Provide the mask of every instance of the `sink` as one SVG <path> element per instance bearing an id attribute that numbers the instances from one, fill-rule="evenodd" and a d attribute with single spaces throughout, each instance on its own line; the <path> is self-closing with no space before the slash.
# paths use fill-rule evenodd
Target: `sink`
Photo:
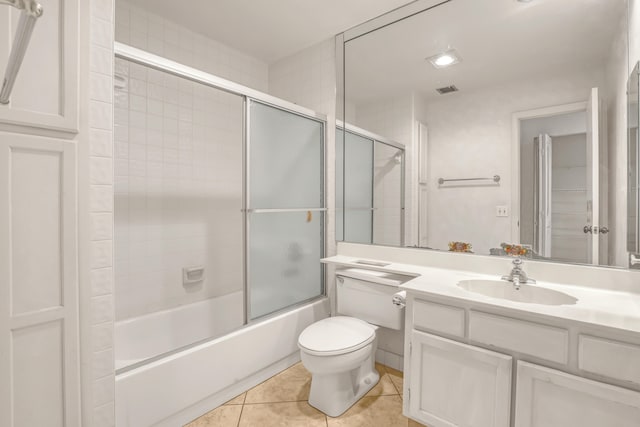
<path id="1" fill-rule="evenodd" d="M 577 298 L 562 292 L 533 285 L 521 284 L 519 290 L 510 282 L 499 280 L 463 280 L 458 283 L 457 286 L 467 291 L 483 295 L 488 297 L 507 300 L 524 303 L 548 305 L 572 305 L 577 302 Z"/>

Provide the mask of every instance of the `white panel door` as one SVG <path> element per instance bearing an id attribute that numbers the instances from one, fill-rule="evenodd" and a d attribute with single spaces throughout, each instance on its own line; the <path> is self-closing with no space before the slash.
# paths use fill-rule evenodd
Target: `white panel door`
<path id="1" fill-rule="evenodd" d="M 411 339 L 410 372 L 406 377 L 409 382 L 409 416 L 431 427 L 452 427 L 456 426 L 475 427 L 509 427 L 510 416 L 512 357 L 412 330 Z"/>
<path id="2" fill-rule="evenodd" d="M 517 369 L 516 394 L 515 427 L 638 427 L 640 423 L 640 393 L 579 377 L 525 362 L 519 361 Z"/>
<path id="3" fill-rule="evenodd" d="M 58 426 L 72 427 L 79 425 L 79 373 L 76 226 L 76 177 L 75 144 L 54 139 L 0 132 L 0 238 L 0 425 L 9 427 Z"/>
<path id="4" fill-rule="evenodd" d="M 600 121 L 600 98 L 598 92 L 598 88 L 594 87 L 589 95 L 589 100 L 587 103 L 587 217 L 587 221 L 584 230 L 589 236 L 589 244 L 588 263 L 598 265 L 600 260 L 600 241 L 599 237 L 600 229 L 600 174 L 599 170 L 600 162 L 600 140 L 601 136 Z"/>

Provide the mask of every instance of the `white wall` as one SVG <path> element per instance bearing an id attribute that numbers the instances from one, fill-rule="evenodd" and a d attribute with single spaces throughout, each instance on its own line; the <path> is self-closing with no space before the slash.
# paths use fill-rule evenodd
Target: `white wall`
<path id="1" fill-rule="evenodd" d="M 115 37 L 117 41 L 139 48 L 158 55 L 249 87 L 266 92 L 268 84 L 268 69 L 267 64 L 215 40 L 210 39 L 180 26 L 161 16 L 122 0 L 116 0 Z M 150 8 L 153 2 L 149 2 Z"/>
<path id="2" fill-rule="evenodd" d="M 547 76 L 536 80 L 509 83 L 469 93 L 461 92 L 443 96 L 427 105 L 427 125 L 429 130 L 428 219 L 429 246 L 442 249 L 447 248 L 448 241 L 463 241 L 472 243 L 474 252 L 488 254 L 491 247 L 498 247 L 500 243 L 512 241 L 510 217 L 496 217 L 496 205 L 511 205 L 511 146 L 513 139 L 511 134 L 512 114 L 521 111 L 587 100 L 591 86 L 602 86 L 603 74 L 600 70 L 585 70 L 583 74 L 566 77 Z M 500 186 L 473 186 L 438 188 L 437 178 L 491 177 L 500 174 Z"/>

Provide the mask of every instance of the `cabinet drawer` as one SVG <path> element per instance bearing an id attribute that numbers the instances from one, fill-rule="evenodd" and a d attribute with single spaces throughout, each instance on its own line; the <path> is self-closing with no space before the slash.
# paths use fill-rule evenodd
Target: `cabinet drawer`
<path id="1" fill-rule="evenodd" d="M 557 363 L 566 364 L 568 360 L 568 345 L 569 335 L 567 330 L 563 329 L 480 312 L 471 310 L 469 314 L 469 338 L 474 341 L 526 354 Z"/>
<path id="2" fill-rule="evenodd" d="M 456 307 L 429 302 L 416 300 L 414 305 L 413 316 L 414 328 L 431 330 L 432 331 L 454 336 L 461 337 L 465 337 L 465 316 L 464 309 Z"/>
<path id="3" fill-rule="evenodd" d="M 609 377 L 620 381 L 631 382 L 640 386 L 640 346 L 581 334 L 579 338 L 578 366 L 581 370 L 592 373 Z"/>

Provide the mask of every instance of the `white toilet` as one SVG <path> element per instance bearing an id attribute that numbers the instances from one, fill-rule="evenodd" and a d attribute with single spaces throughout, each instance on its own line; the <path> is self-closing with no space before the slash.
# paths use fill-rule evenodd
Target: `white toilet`
<path id="1" fill-rule="evenodd" d="M 312 376 L 309 404 L 330 416 L 335 417 L 343 413 L 372 388 L 379 381 L 379 375 L 375 367 L 375 355 L 377 346 L 376 333 L 378 326 L 398 330 L 402 328 L 404 310 L 392 302 L 393 295 L 399 291 L 398 286 L 406 281 L 408 277 L 389 273 L 358 269 L 346 269 L 337 271 L 337 312 L 341 315 L 324 319 L 309 326 L 300 334 L 298 342 L 302 363 Z"/>

